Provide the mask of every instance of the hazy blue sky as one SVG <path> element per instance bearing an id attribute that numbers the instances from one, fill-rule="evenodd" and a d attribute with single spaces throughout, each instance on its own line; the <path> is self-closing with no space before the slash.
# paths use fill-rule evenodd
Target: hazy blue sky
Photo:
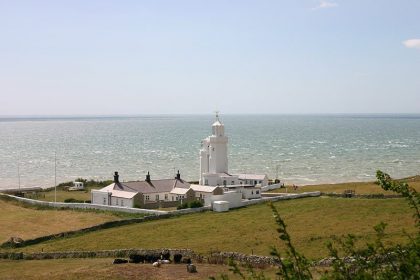
<path id="1" fill-rule="evenodd" d="M 229 0 L 105 1 L 36 1 L 0 0 L 0 115 L 101 114 L 198 113 L 210 113 L 217 109 L 229 113 L 420 113 L 420 0 L 340 0 L 316 1 L 312 0 L 264 1 Z"/>

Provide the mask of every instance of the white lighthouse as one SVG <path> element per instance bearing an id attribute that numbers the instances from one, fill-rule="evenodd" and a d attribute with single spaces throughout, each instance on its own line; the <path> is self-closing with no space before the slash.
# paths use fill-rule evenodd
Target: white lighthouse
<path id="1" fill-rule="evenodd" d="M 216 115 L 216 120 L 212 126 L 212 135 L 202 141 L 202 147 L 200 151 L 200 184 L 205 185 L 220 185 L 233 184 L 237 183 L 238 178 L 228 174 L 228 158 L 227 151 L 228 137 L 224 135 L 224 124 L 220 121 L 218 112 Z"/>

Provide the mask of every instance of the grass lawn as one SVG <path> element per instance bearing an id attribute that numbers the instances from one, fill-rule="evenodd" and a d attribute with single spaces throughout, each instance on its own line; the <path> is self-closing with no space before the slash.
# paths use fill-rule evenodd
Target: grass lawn
<path id="1" fill-rule="evenodd" d="M 93 212 L 66 210 L 56 210 L 52 209 L 44 210 L 39 210 L 32 208 L 23 207 L 18 203 L 11 201 L 6 201 L 0 198 L 0 243 L 4 242 L 12 236 L 19 237 L 23 239 L 27 239 L 72 230 L 78 229 L 91 226 L 108 221 L 120 219 L 111 213 L 99 212 Z"/>
<path id="2" fill-rule="evenodd" d="M 297 193 L 315 191 L 319 191 L 329 193 L 333 192 L 338 193 L 342 193 L 346 190 L 355 190 L 356 194 L 377 194 L 381 193 L 386 194 L 395 194 L 394 192 L 388 191 L 383 190 L 379 185 L 372 182 L 352 182 L 350 183 L 324 184 L 303 186 L 299 186 L 297 190 L 293 190 L 293 187 L 287 185 L 287 188 L 283 188 L 271 191 L 269 192 L 273 192 L 286 193 L 284 192 L 293 193 Z M 420 175 L 403 179 L 403 181 L 407 182 L 410 186 L 414 188 L 419 192 L 420 190 Z"/>
<path id="3" fill-rule="evenodd" d="M 218 276 L 223 273 L 229 275 L 229 279 L 240 279 L 231 273 L 228 266 L 220 265 L 196 264 L 197 268 L 197 273 L 188 273 L 184 264 L 177 265 L 173 264 L 164 265 L 159 268 L 155 268 L 150 264 L 128 264 L 112 265 L 112 259 L 59 259 L 57 260 L 12 261 L 0 260 L 0 274 L 1 279 L 47 279 L 51 280 L 60 279 L 139 279 L 157 279 L 161 280 L 172 279 L 207 279 L 211 276 Z M 275 270 L 272 267 L 264 272 L 274 280 Z"/>
<path id="4" fill-rule="evenodd" d="M 60 188 L 61 189 L 57 189 L 57 202 L 64 202 L 65 199 L 73 198 L 82 201 L 86 201 L 91 200 L 91 189 L 86 189 L 82 191 L 70 191 L 64 190 Z M 35 193 L 37 194 L 26 194 L 25 197 L 38 200 L 54 202 L 55 200 L 55 193 L 54 189 L 50 189 L 40 192 Z"/>
<path id="5" fill-rule="evenodd" d="M 104 230 L 21 248 L 19 251 L 37 251 L 92 250 L 127 248 L 189 248 L 198 252 L 207 253 L 212 250 L 235 251 L 249 254 L 268 255 L 270 245 L 275 245 L 281 248 L 282 244 L 278 241 L 276 229 L 271 211 L 268 206 L 262 204 L 234 210 L 224 213 L 207 212 L 182 216 Z M 395 242 L 400 242 L 405 240 L 403 229 L 410 233 L 415 232 L 414 222 L 411 212 L 404 199 L 352 199 L 320 197 L 277 202 L 275 205 L 286 222 L 293 241 L 297 248 L 309 258 L 318 259 L 327 256 L 325 242 L 333 236 L 341 236 L 350 233 L 354 233 L 364 241 L 371 240 L 374 233 L 373 226 L 382 221 L 387 223 L 388 240 Z"/>

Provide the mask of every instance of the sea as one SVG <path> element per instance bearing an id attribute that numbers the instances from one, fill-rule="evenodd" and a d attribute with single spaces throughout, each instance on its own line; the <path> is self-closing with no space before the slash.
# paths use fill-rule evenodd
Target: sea
<path id="1" fill-rule="evenodd" d="M 118 171 L 122 180 L 144 180 L 148 171 L 153 179 L 173 178 L 179 169 L 182 178 L 189 180 L 199 180 L 199 151 L 202 139 L 211 134 L 211 126 L 215 119 L 214 115 L 140 115 L 136 116 L 67 117 L 0 117 L 0 188 L 31 187 L 35 186 L 50 187 L 59 182 L 71 181 L 80 178 L 103 180 L 112 179 L 113 172 Z M 389 173 L 392 177 L 399 178 L 420 174 L 420 115 L 226 115 L 220 116 L 229 140 L 228 153 L 230 173 L 249 173 L 266 174 L 271 178 L 278 178 L 288 184 L 306 185 L 311 184 L 375 180 L 375 172 L 379 169 Z"/>

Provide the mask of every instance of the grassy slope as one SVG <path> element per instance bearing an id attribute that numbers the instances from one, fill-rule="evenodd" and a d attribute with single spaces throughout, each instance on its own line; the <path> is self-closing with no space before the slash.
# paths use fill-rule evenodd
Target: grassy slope
<path id="1" fill-rule="evenodd" d="M 82 228 L 109 221 L 118 219 L 114 214 L 87 212 L 67 210 L 38 210 L 31 208 L 25 208 L 13 202 L 9 201 L 0 200 L 0 244 L 12 236 L 20 237 L 26 239 Z"/>
<path id="2" fill-rule="evenodd" d="M 211 250 L 234 251 L 264 255 L 268 255 L 270 245 L 281 246 L 277 239 L 276 227 L 269 208 L 265 205 L 257 205 L 224 213 L 209 212 L 189 215 L 99 231 L 75 237 L 48 242 L 25 248 L 22 250 L 31 251 L 86 250 L 115 249 L 122 248 L 190 248 L 199 252 L 206 253 Z M 326 256 L 325 241 L 332 236 L 340 236 L 349 233 L 354 233 L 366 240 L 372 238 L 373 232 L 372 226 L 382 221 L 389 224 L 387 230 L 390 240 L 395 241 L 404 240 L 403 227 L 409 232 L 414 232 L 414 222 L 411 216 L 411 212 L 404 199 L 392 199 L 382 200 L 329 198 L 323 197 L 278 202 L 275 204 L 287 224 L 294 242 L 305 255 L 311 258 L 321 258 Z"/>
<path id="3" fill-rule="evenodd" d="M 396 194 L 389 191 L 385 191 L 379 186 L 373 182 L 352 182 L 350 183 L 324 184 L 303 186 L 299 186 L 297 190 L 293 190 L 291 186 L 284 188 L 271 191 L 272 192 L 276 192 L 285 193 L 286 191 L 290 193 L 298 193 L 312 191 L 330 192 L 343 193 L 344 190 L 355 190 L 356 194 L 376 194 L 380 193 L 387 194 Z M 420 191 L 420 176 L 414 176 L 402 180 L 408 182 L 410 186 L 414 188 L 418 191 Z"/>
<path id="4" fill-rule="evenodd" d="M 10 261 L 0 260 L 0 279 L 47 279 L 51 280 L 60 279 L 139 279 L 157 279 L 161 280 L 170 279 L 207 279 L 211 276 L 217 276 L 223 273 L 229 275 L 230 279 L 240 279 L 229 271 L 229 267 L 220 265 L 197 264 L 197 273 L 187 273 L 185 265 L 173 265 L 175 264 L 164 265 L 160 268 L 155 268 L 150 264 L 133 264 L 111 265 L 113 259 L 60 259 L 58 260 L 15 261 Z M 274 277 L 274 269 L 268 269 L 268 276 Z"/>

